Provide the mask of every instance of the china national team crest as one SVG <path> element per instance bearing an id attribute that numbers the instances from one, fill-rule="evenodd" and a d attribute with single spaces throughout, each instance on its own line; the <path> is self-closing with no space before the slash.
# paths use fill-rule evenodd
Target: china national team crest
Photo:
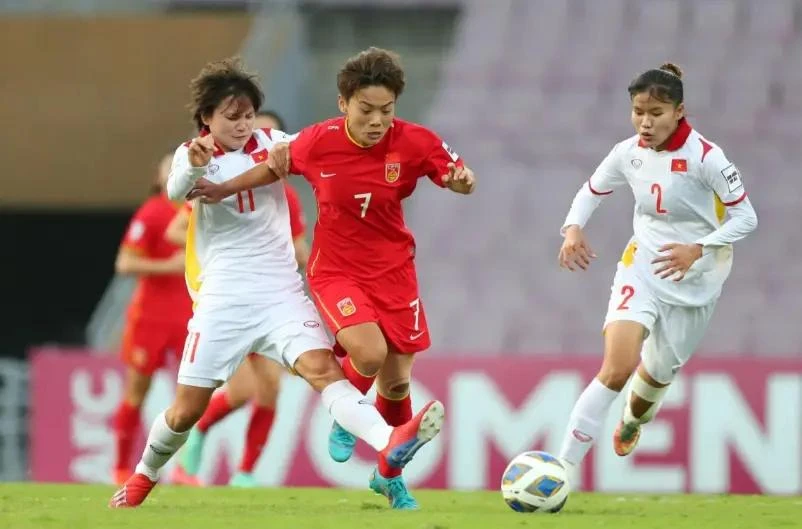
<path id="1" fill-rule="evenodd" d="M 350 297 L 347 297 L 337 302 L 337 307 L 342 315 L 348 317 L 356 312 L 356 307 Z"/>
<path id="2" fill-rule="evenodd" d="M 397 163 L 387 163 L 385 169 L 385 178 L 388 183 L 393 183 L 397 181 L 400 177 L 401 164 L 396 162 Z"/>

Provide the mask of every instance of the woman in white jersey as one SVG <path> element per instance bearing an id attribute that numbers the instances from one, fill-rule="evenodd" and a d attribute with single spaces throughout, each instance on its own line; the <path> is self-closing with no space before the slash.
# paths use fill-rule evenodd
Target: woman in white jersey
<path id="1" fill-rule="evenodd" d="M 305 379 L 322 397 L 324 403 L 337 422 L 379 451 L 381 461 L 389 468 L 402 468 L 421 446 L 438 434 L 445 414 L 441 402 L 430 401 L 410 422 L 395 428 L 388 426 L 377 410 L 347 381 L 331 350 L 331 343 L 311 302 L 306 296 L 296 264 L 290 234 L 288 208 L 283 182 L 242 192 L 217 204 L 196 204 L 192 211 L 187 235 L 186 262 L 187 285 L 196 303 L 178 374 L 175 402 L 155 420 L 136 471 L 111 498 L 110 507 L 136 507 L 142 503 L 158 481 L 159 471 L 185 442 L 190 430 L 206 409 L 213 390 L 230 378 L 250 351 L 279 362 Z M 175 201 L 184 198 L 200 176 L 220 183 L 270 159 L 267 154 L 276 141 L 287 141 L 287 136 L 279 131 L 254 130 L 255 115 L 264 99 L 253 75 L 245 72 L 237 59 L 209 63 L 191 83 L 193 116 L 201 135 L 177 148 L 167 186 L 168 196 Z"/>
<path id="2" fill-rule="evenodd" d="M 677 371 L 689 360 L 703 337 L 732 264 L 732 244 L 756 229 L 757 219 L 736 166 L 729 162 L 722 149 L 693 130 L 685 118 L 681 69 L 669 63 L 641 74 L 627 87 L 631 100 L 631 120 L 637 134 L 615 145 L 574 199 L 562 229 L 564 240 L 559 253 L 560 265 L 571 270 L 586 269 L 594 257 L 582 229 L 599 203 L 616 189 L 628 184 L 635 196 L 634 233 L 618 264 L 604 326 L 604 357 L 600 371 L 578 399 L 571 415 L 559 457 L 570 465 L 578 465 L 600 433 L 609 408 L 634 372 L 621 419 L 614 436 L 614 449 L 621 457 L 630 454 L 639 440 L 641 425 L 652 419 Z"/>

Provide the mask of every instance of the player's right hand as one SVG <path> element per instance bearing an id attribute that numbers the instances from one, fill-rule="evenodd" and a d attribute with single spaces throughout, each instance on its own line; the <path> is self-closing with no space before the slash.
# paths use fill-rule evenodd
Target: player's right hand
<path id="1" fill-rule="evenodd" d="M 290 144 L 285 142 L 275 144 L 269 151 L 267 163 L 268 166 L 278 178 L 285 178 L 289 175 L 290 163 Z"/>
<path id="2" fill-rule="evenodd" d="M 212 135 L 207 135 L 203 137 L 197 137 L 192 140 L 189 147 L 188 154 L 190 164 L 194 167 L 205 167 L 209 162 L 216 148 Z"/>
<path id="3" fill-rule="evenodd" d="M 591 260 L 597 256 L 588 245 L 581 227 L 577 225 L 571 225 L 566 228 L 563 243 L 560 249 L 558 258 L 561 267 L 569 269 L 571 271 L 576 271 L 576 267 L 586 270 L 590 264 Z"/>
<path id="4" fill-rule="evenodd" d="M 218 203 L 228 196 L 223 186 L 219 184 L 215 184 L 204 178 L 199 178 L 185 198 L 188 200 L 193 200 L 197 198 L 203 203 L 211 204 Z"/>

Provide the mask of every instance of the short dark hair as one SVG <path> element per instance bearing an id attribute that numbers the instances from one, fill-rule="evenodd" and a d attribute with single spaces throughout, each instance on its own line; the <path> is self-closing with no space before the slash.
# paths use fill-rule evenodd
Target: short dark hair
<path id="1" fill-rule="evenodd" d="M 348 101 L 359 89 L 371 86 L 383 86 L 393 93 L 396 98 L 402 94 L 405 86 L 405 73 L 401 65 L 399 55 L 391 51 L 375 47 L 370 47 L 347 60 L 337 75 L 337 84 L 340 95 Z"/>
<path id="2" fill-rule="evenodd" d="M 644 72 L 634 79 L 627 88 L 631 99 L 637 94 L 646 92 L 652 97 L 664 103 L 673 103 L 676 107 L 684 101 L 684 94 L 682 76 L 682 71 L 678 65 L 669 62 L 662 65 L 657 69 L 651 69 Z"/>
<path id="3" fill-rule="evenodd" d="M 257 117 L 266 117 L 274 120 L 277 125 L 279 130 L 286 132 L 286 125 L 284 121 L 280 115 L 276 111 L 270 110 L 263 110 L 258 112 L 257 113 Z"/>
<path id="4" fill-rule="evenodd" d="M 210 62 L 205 65 L 197 77 L 190 81 L 191 101 L 188 106 L 193 115 L 193 120 L 200 131 L 204 126 L 203 117 L 211 115 L 220 103 L 232 96 L 236 98 L 245 97 L 250 100 L 255 110 L 259 110 L 263 102 L 264 97 L 258 83 L 256 75 L 245 70 L 241 59 L 237 57 L 232 57 L 221 60 Z"/>

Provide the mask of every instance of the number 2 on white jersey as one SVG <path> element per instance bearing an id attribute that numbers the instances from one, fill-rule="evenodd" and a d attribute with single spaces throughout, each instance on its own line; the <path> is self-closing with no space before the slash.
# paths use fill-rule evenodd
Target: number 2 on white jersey
<path id="1" fill-rule="evenodd" d="M 365 218 L 370 202 L 373 193 L 359 193 L 354 195 L 354 198 L 362 201 L 360 205 L 361 205 L 361 218 Z"/>
<path id="2" fill-rule="evenodd" d="M 662 187 L 657 183 L 653 183 L 651 187 L 651 194 L 656 195 L 656 212 L 659 214 L 664 214 L 669 213 L 662 206 L 663 195 L 662 191 Z"/>

